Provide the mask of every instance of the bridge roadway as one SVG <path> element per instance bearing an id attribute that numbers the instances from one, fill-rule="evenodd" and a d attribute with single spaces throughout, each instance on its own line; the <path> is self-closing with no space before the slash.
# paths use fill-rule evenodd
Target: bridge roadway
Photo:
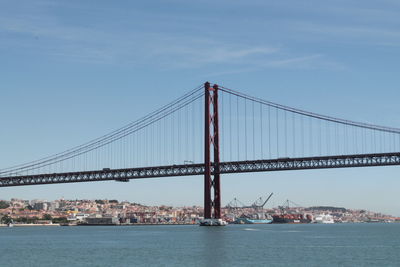
<path id="1" fill-rule="evenodd" d="M 112 180 L 126 182 L 132 179 L 150 178 L 180 176 L 204 175 L 204 164 L 187 164 L 185 165 L 175 165 L 137 168 L 115 169 L 107 169 L 92 171 L 45 174 L 27 175 L 4 177 L 0 177 L 0 187 L 47 184 L 84 182 Z M 282 158 L 266 160 L 242 161 L 220 162 L 220 174 L 237 173 L 278 171 L 289 170 L 324 169 L 329 168 L 363 167 L 400 165 L 400 153 L 394 153 L 363 154 L 355 155 L 348 155 L 328 156 L 297 158 Z"/>

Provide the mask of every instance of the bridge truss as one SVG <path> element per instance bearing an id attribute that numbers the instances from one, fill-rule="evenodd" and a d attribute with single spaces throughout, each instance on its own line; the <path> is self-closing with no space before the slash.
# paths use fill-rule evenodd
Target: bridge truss
<path id="1" fill-rule="evenodd" d="M 46 174 L 6 177 L 0 179 L 0 187 L 5 187 L 29 185 L 51 184 L 102 181 L 108 181 L 112 180 L 126 182 L 132 179 L 157 178 L 167 177 L 205 175 L 205 169 L 204 164 L 185 164 L 183 165 L 175 165 L 139 168 L 115 169 L 108 169 L 96 171 L 74 172 Z M 400 165 L 400 153 L 381 153 L 379 154 L 347 155 L 317 157 L 295 158 L 286 158 L 267 160 L 240 161 L 224 162 L 220 162 L 220 174 L 258 172 L 264 172 L 290 170 L 301 170 L 316 169 L 339 168 L 387 166 Z M 214 173 L 214 166 L 211 166 L 211 172 Z"/>

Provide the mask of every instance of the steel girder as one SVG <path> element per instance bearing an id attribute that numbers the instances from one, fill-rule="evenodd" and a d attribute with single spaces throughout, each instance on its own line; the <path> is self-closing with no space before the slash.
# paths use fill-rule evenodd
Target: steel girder
<path id="1" fill-rule="evenodd" d="M 205 170 L 204 164 L 190 164 L 186 165 L 176 165 L 152 167 L 121 169 L 116 169 L 93 171 L 58 173 L 18 176 L 0 177 L 0 187 L 47 184 L 101 181 L 113 180 L 120 181 L 125 181 L 133 179 L 181 176 L 204 175 Z M 268 160 L 240 161 L 224 162 L 220 163 L 220 174 L 254 172 L 294 170 L 315 169 L 358 167 L 400 165 L 400 153 L 380 153 L 378 154 L 344 155 L 300 158 L 283 158 Z"/>
<path id="2" fill-rule="evenodd" d="M 315 157 L 297 158 L 284 158 L 269 160 L 242 161 L 221 163 L 221 173 L 259 172 L 270 171 L 296 170 L 315 169 L 338 168 L 360 167 L 381 166 L 400 165 L 400 153 L 383 153 L 379 154 L 370 154 L 350 155 L 328 156 Z"/>
<path id="3" fill-rule="evenodd" d="M 112 180 L 121 181 L 125 181 L 128 179 L 150 178 L 179 176 L 183 176 L 200 175 L 204 174 L 204 164 L 192 164 L 190 165 L 177 165 L 153 167 L 122 169 L 115 169 L 95 171 L 75 172 L 44 174 L 21 176 L 4 177 L 0 178 L 0 187 L 13 186 L 29 185 L 44 184 L 65 183 L 81 182 L 102 181 Z"/>

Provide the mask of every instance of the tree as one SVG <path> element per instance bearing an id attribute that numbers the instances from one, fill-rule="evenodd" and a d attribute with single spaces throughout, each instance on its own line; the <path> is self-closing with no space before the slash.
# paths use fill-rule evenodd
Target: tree
<path id="1" fill-rule="evenodd" d="M 43 220 L 52 220 L 52 216 L 49 214 L 45 214 L 44 213 Z"/>
<path id="2" fill-rule="evenodd" d="M 16 221 L 19 222 L 30 224 L 34 223 L 39 219 L 36 216 L 31 218 L 29 217 L 24 217 L 16 218 Z"/>
<path id="3" fill-rule="evenodd" d="M 28 222 L 28 218 L 26 217 L 18 217 L 20 218 L 15 218 L 15 221 L 18 222 L 23 223 L 27 223 Z"/>
<path id="4" fill-rule="evenodd" d="M 5 215 L 1 218 L 1 222 L 5 224 L 8 224 L 12 222 L 12 218 L 10 216 L 6 215 Z"/>
<path id="5" fill-rule="evenodd" d="M 0 209 L 5 209 L 9 207 L 10 206 L 8 202 L 1 200 L 0 201 Z"/>
<path id="6" fill-rule="evenodd" d="M 68 223 L 68 221 L 67 217 L 60 217 L 58 218 L 53 218 L 52 222 L 55 223 Z"/>

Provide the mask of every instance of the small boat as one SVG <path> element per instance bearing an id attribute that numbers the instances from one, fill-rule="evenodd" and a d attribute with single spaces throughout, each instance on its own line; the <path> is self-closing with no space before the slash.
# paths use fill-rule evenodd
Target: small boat
<path id="1" fill-rule="evenodd" d="M 7 227 L 14 227 L 14 222 L 12 218 L 10 218 L 10 219 L 7 223 Z"/>
<path id="2" fill-rule="evenodd" d="M 331 224 L 334 223 L 333 216 L 329 214 L 319 214 L 321 215 L 317 215 L 314 220 L 314 223 Z"/>
<path id="3" fill-rule="evenodd" d="M 223 226 L 227 225 L 227 222 L 221 219 L 205 219 L 201 220 L 199 225 L 202 226 Z"/>

